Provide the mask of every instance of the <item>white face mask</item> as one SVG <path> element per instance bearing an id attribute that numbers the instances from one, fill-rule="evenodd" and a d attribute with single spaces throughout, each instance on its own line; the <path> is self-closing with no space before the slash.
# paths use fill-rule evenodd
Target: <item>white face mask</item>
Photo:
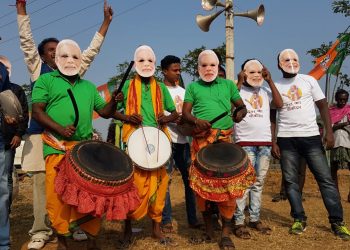
<path id="1" fill-rule="evenodd" d="M 143 77 L 150 77 L 154 75 L 155 71 L 155 63 L 156 63 L 155 59 L 155 55 L 152 49 L 148 46 L 140 46 L 135 52 L 134 58 L 135 64 L 135 69 L 138 74 Z"/>
<path id="2" fill-rule="evenodd" d="M 263 84 L 264 80 L 262 75 L 262 71 L 263 67 L 261 63 L 259 61 L 255 60 L 249 60 L 244 66 L 244 71 L 247 77 L 246 81 L 250 86 L 255 87 L 259 87 Z"/>
<path id="3" fill-rule="evenodd" d="M 55 60 L 57 67 L 61 73 L 67 76 L 72 76 L 76 75 L 80 72 L 81 66 L 81 53 L 80 48 L 71 43 L 65 43 L 60 45 L 61 41 L 57 46 Z"/>
<path id="4" fill-rule="evenodd" d="M 215 80 L 218 74 L 218 65 L 219 63 L 216 55 L 208 54 L 202 54 L 204 55 L 200 56 L 200 60 L 198 66 L 198 72 L 201 79 L 206 82 L 211 82 Z"/>
<path id="5" fill-rule="evenodd" d="M 299 60 L 298 56 L 294 50 L 290 49 L 286 49 L 281 52 L 279 58 L 279 64 L 280 66 L 283 70 L 284 71 L 290 74 L 296 74 L 298 73 L 300 69 Z"/>

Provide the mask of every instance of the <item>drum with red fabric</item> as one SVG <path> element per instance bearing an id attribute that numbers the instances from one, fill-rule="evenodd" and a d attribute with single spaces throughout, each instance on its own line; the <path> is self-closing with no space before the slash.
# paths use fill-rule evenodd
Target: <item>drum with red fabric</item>
<path id="1" fill-rule="evenodd" d="M 218 202 L 228 201 L 228 200 L 242 197 L 246 188 L 252 185 L 255 180 L 255 174 L 254 169 L 245 151 L 238 145 L 226 142 L 215 143 L 210 144 L 202 148 L 197 152 L 197 156 L 190 169 L 190 185 L 198 195 L 207 200 Z"/>
<path id="2" fill-rule="evenodd" d="M 133 183 L 133 163 L 126 153 L 113 145 L 105 142 L 93 140 L 89 140 L 78 143 L 71 149 L 66 152 L 66 156 L 57 167 L 57 176 L 55 180 L 55 189 L 65 203 L 72 205 L 77 207 L 78 212 L 86 214 L 92 214 L 93 216 L 100 217 L 106 213 L 106 220 L 122 220 L 126 219 L 129 212 L 134 210 L 139 206 L 140 202 L 137 190 Z"/>

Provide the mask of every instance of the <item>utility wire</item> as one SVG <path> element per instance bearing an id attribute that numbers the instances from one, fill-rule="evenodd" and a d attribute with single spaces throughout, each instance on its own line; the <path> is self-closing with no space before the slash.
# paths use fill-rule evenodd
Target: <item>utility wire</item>
<path id="1" fill-rule="evenodd" d="M 51 24 L 66 18 L 70 16 L 74 15 L 83 11 L 96 5 L 100 3 L 102 1 L 99 1 L 87 6 L 83 8 L 66 15 L 62 17 L 49 22 L 41 26 L 37 27 L 31 30 L 34 31 L 35 31 L 43 28 Z M 16 39 L 17 37 L 18 39 L 18 35 L 16 35 L 0 43 L 0 44 L 4 44 Z"/>
<path id="2" fill-rule="evenodd" d="M 117 17 L 121 16 L 139 7 L 149 2 L 154 1 L 152 0 L 147 0 L 143 2 L 121 12 L 115 16 Z M 101 23 L 97 23 L 93 25 L 77 32 L 69 36 L 68 37 L 72 38 L 93 28 L 99 25 Z M 12 59 L 12 63 L 14 63 L 20 60 L 23 60 L 23 58 L 22 56 L 17 58 L 13 60 Z M 10 40 L 11 39 L 4 41 L 6 42 Z M 18 37 L 17 35 L 16 38 Z"/>
<path id="3" fill-rule="evenodd" d="M 39 9 L 34 11 L 34 12 L 31 13 L 31 15 L 32 15 L 48 7 L 50 7 L 50 6 L 59 2 L 63 0 L 58 0 L 54 2 L 42 7 L 42 8 Z M 10 24 L 15 23 L 13 22 L 17 22 L 16 18 L 15 20 L 12 21 L 1 26 L 0 25 L 0 29 L 9 25 Z"/>
<path id="4" fill-rule="evenodd" d="M 122 16 L 123 15 L 143 5 L 149 2 L 154 1 L 152 0 L 147 0 L 143 2 L 141 2 L 141 3 L 129 8 L 130 9 L 127 9 L 123 11 L 116 15 L 116 17 Z M 98 26 L 99 25 L 101 24 L 99 23 L 97 23 L 89 27 L 83 29 L 69 36 L 67 36 L 71 38 L 76 36 L 82 33 L 86 32 L 86 31 Z"/>
<path id="5" fill-rule="evenodd" d="M 0 15 L 0 20 L 5 17 L 8 16 L 14 12 L 15 11 L 11 11 L 7 13 L 1 16 Z M 31 2 L 26 4 L 29 5 L 39 0 L 34 0 Z"/>

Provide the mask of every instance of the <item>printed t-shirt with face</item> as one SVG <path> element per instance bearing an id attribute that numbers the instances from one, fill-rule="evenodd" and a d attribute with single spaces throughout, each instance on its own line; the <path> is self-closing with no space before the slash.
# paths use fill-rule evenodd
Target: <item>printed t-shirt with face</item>
<path id="1" fill-rule="evenodd" d="M 248 113 L 242 122 L 235 124 L 235 142 L 271 142 L 271 136 L 270 113 L 270 104 L 272 99 L 272 95 L 270 90 L 264 87 L 256 88 L 248 87 L 243 85 L 240 91 L 240 95 L 243 101 L 247 108 Z"/>
<path id="2" fill-rule="evenodd" d="M 185 94 L 185 89 L 179 86 L 171 87 L 173 86 L 167 86 L 167 87 L 176 107 L 176 111 L 180 114 L 182 113 L 183 102 Z M 171 138 L 173 143 L 177 143 L 182 144 L 188 143 L 187 138 L 187 137 L 183 135 L 178 131 L 176 123 L 168 123 L 168 127 Z M 165 115 L 169 115 L 170 113 L 165 111 Z"/>
<path id="3" fill-rule="evenodd" d="M 283 100 L 283 107 L 277 110 L 278 117 L 277 118 L 278 130 L 277 137 L 306 137 L 319 135 L 319 129 L 316 120 L 315 102 L 325 98 L 325 97 L 317 81 L 312 76 L 301 74 L 299 74 L 292 78 L 283 78 L 276 82 L 275 83 L 276 87 L 281 95 Z"/>

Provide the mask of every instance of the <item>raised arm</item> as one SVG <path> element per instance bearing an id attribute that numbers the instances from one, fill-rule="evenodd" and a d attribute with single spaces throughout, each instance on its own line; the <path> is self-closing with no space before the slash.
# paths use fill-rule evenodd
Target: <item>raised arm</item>
<path id="1" fill-rule="evenodd" d="M 82 64 L 80 72 L 79 71 L 80 76 L 83 76 L 86 72 L 90 66 L 95 57 L 99 52 L 103 43 L 104 39 L 106 35 L 113 16 L 113 11 L 110 5 L 108 5 L 106 0 L 104 2 L 104 19 L 102 24 L 99 30 L 95 35 L 92 40 L 88 48 L 82 52 Z"/>
<path id="2" fill-rule="evenodd" d="M 271 90 L 272 94 L 272 101 L 275 107 L 278 108 L 282 108 L 283 104 L 283 102 L 282 98 L 273 81 L 270 73 L 267 68 L 264 67 L 262 71 L 262 75 L 264 79 L 268 84 Z"/>
<path id="3" fill-rule="evenodd" d="M 30 25 L 30 19 L 26 11 L 26 3 L 22 1 L 16 1 L 17 17 L 20 41 L 20 47 L 24 54 L 24 59 L 31 77 L 31 81 L 36 81 L 40 74 L 41 66 L 42 61 L 34 41 Z"/>

